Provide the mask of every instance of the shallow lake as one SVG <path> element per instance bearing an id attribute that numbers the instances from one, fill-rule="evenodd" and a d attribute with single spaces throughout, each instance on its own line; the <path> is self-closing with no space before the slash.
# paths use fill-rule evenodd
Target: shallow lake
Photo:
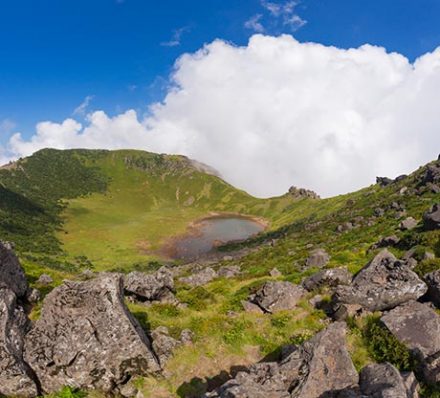
<path id="1" fill-rule="evenodd" d="M 210 252 L 215 247 L 228 242 L 244 240 L 259 233 L 264 230 L 264 225 L 250 218 L 234 216 L 224 216 L 220 217 L 213 217 L 204 219 L 196 223 L 191 229 L 189 233 L 173 240 L 169 253 L 172 257 L 180 259 L 192 260 Z"/>

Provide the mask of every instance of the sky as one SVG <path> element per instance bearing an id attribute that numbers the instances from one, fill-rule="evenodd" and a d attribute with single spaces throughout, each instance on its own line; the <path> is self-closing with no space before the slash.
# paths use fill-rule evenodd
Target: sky
<path id="1" fill-rule="evenodd" d="M 184 2 L 175 0 L 0 0 L 0 163 L 26 156 L 43 147 L 134 148 L 187 155 L 215 167 L 231 183 L 261 197 L 283 194 L 292 185 L 310 188 L 325 196 L 348 192 L 373 183 L 376 175 L 394 176 L 408 172 L 437 157 L 440 147 L 440 49 L 440 0 L 281 0 L 188 0 Z"/>

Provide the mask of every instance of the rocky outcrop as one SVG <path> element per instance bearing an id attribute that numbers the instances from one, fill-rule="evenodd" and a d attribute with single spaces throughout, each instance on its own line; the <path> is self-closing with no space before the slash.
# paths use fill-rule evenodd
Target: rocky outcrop
<path id="1" fill-rule="evenodd" d="M 25 274 L 13 250 L 13 247 L 11 243 L 0 241 L 0 288 L 6 288 L 12 290 L 18 298 L 25 297 L 29 287 L 27 281 Z"/>
<path id="2" fill-rule="evenodd" d="M 134 296 L 141 301 L 157 301 L 174 303 L 178 300 L 175 299 L 173 291 L 174 285 L 173 275 L 169 269 L 165 267 L 161 267 L 155 274 L 148 274 L 141 272 L 132 272 L 124 277 L 124 289 L 126 294 Z"/>
<path id="3" fill-rule="evenodd" d="M 357 390 L 358 376 L 346 347 L 346 327 L 344 323 L 334 323 L 302 345 L 291 350 L 289 354 L 279 362 L 264 362 L 251 366 L 247 372 L 241 372 L 233 379 L 227 382 L 216 391 L 207 395 L 207 397 L 232 398 L 290 398 L 310 398 L 337 397 L 339 393 Z"/>
<path id="4" fill-rule="evenodd" d="M 40 319 L 26 336 L 24 354 L 25 361 L 32 367 L 40 382 L 43 392 L 55 392 L 65 385 L 71 385 L 86 389 L 98 388 L 106 392 L 111 391 L 117 386 L 126 382 L 131 376 L 158 372 L 160 368 L 147 337 L 138 323 L 125 307 L 123 297 L 123 285 L 121 277 L 115 274 L 107 274 L 93 280 L 82 282 L 66 282 L 52 291 L 45 299 Z"/>
<path id="5" fill-rule="evenodd" d="M 172 337 L 169 332 L 168 328 L 164 326 L 160 326 L 151 332 L 152 344 L 153 349 L 159 361 L 162 366 L 173 356 L 175 349 L 182 345 L 190 345 L 193 339 L 193 335 L 192 331 L 188 329 L 184 329 L 181 333 L 179 340 Z"/>
<path id="6" fill-rule="evenodd" d="M 301 286 L 293 284 L 289 282 L 281 282 L 269 281 L 264 284 L 257 292 L 249 297 L 249 301 L 261 308 L 264 312 L 271 313 L 284 310 L 289 310 L 295 308 L 299 300 L 305 295 L 306 291 Z"/>
<path id="7" fill-rule="evenodd" d="M 340 268 L 326 269 L 321 271 L 307 278 L 302 282 L 302 286 L 309 291 L 312 291 L 319 288 L 324 286 L 332 288 L 341 285 L 349 285 L 352 279 L 352 275 L 346 267 L 338 267 Z"/>
<path id="8" fill-rule="evenodd" d="M 381 187 L 385 187 L 393 183 L 393 180 L 387 177 L 376 177 L 376 184 L 380 185 Z"/>
<path id="9" fill-rule="evenodd" d="M 24 337 L 30 326 L 30 323 L 24 311 L 17 303 L 17 298 L 14 292 L 3 286 L 0 290 L 0 395 L 11 396 L 19 396 L 30 397 L 37 396 L 40 392 L 35 378 L 31 370 L 23 359 L 23 351 Z"/>
<path id="10" fill-rule="evenodd" d="M 440 204 L 437 203 L 432 206 L 429 211 L 426 212 L 423 217 L 423 221 L 424 229 L 427 230 L 433 230 L 440 229 Z"/>
<path id="11" fill-rule="evenodd" d="M 306 260 L 306 264 L 305 262 L 306 267 L 315 267 L 322 268 L 327 264 L 330 259 L 330 257 L 326 251 L 323 249 L 319 248 L 312 251 L 309 256 Z"/>
<path id="12" fill-rule="evenodd" d="M 388 363 L 384 363 L 382 364 L 371 364 L 364 367 L 360 373 L 360 388 L 362 395 L 366 398 L 418 398 L 418 384 L 412 372 L 401 373 L 392 365 Z"/>
<path id="13" fill-rule="evenodd" d="M 399 261 L 385 248 L 355 276 L 350 286 L 339 286 L 336 291 L 333 297 L 334 307 L 336 311 L 339 304 L 355 304 L 360 305 L 370 311 L 385 310 L 393 308 L 410 300 L 415 300 L 424 295 L 427 290 L 427 286 L 409 267 L 406 263 Z"/>
<path id="14" fill-rule="evenodd" d="M 427 304 L 423 304 L 415 301 L 411 301 L 390 311 L 381 317 L 381 321 L 386 327 L 398 340 L 406 345 L 413 353 L 419 361 L 420 365 L 420 371 L 427 382 L 432 383 L 436 383 L 440 382 L 440 316 Z"/>
<path id="15" fill-rule="evenodd" d="M 289 188 L 288 193 L 292 196 L 298 198 L 303 198 L 320 199 L 320 196 L 314 192 L 314 191 L 302 188 L 298 188 L 298 187 L 293 186 Z"/>
<path id="16" fill-rule="evenodd" d="M 188 285 L 195 287 L 204 285 L 210 282 L 214 279 L 218 277 L 218 275 L 216 271 L 210 267 L 206 267 L 201 270 L 201 271 L 194 273 L 190 276 L 184 277 L 179 278 L 179 281 Z"/>

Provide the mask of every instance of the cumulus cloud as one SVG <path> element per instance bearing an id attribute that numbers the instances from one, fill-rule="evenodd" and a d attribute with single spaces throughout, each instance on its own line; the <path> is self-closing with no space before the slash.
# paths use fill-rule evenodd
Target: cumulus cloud
<path id="1" fill-rule="evenodd" d="M 313 189 L 325 196 L 351 191 L 373 183 L 376 175 L 397 176 L 435 158 L 440 147 L 440 113 L 437 108 L 440 101 L 440 48 L 421 57 L 412 64 L 403 55 L 386 52 L 383 48 L 367 45 L 348 50 L 311 43 L 301 43 L 288 35 L 277 37 L 254 35 L 246 46 L 238 47 L 220 40 L 215 41 L 193 54 L 184 54 L 176 63 L 169 90 L 163 101 L 152 105 L 146 117 L 142 117 L 131 110 L 112 118 L 101 111 L 90 114 L 83 125 L 70 118 L 61 123 L 45 122 L 38 124 L 34 135 L 28 140 L 18 133 L 12 136 L 7 147 L 9 157 L 25 156 L 43 147 L 68 148 L 76 147 L 99 148 L 138 148 L 159 152 L 184 154 L 215 167 L 227 181 L 258 196 L 278 195 L 286 192 L 290 184 Z"/>

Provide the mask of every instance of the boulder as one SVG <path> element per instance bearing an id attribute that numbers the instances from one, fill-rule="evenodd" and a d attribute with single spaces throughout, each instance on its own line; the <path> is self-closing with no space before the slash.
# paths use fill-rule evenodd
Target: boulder
<path id="1" fill-rule="evenodd" d="M 25 362 L 23 358 L 23 351 L 24 337 L 30 327 L 30 323 L 23 309 L 17 303 L 17 297 L 13 291 L 4 287 L 0 289 L 0 396 L 13 396 L 34 397 L 40 394 L 33 372 Z"/>
<path id="2" fill-rule="evenodd" d="M 302 285 L 306 290 L 311 291 L 319 288 L 323 286 L 326 286 L 331 288 L 340 285 L 349 285 L 352 279 L 352 275 L 346 267 L 338 267 L 340 268 L 326 269 L 321 271 L 305 279 L 302 283 Z"/>
<path id="3" fill-rule="evenodd" d="M 387 177 L 376 177 L 376 183 L 382 187 L 385 187 L 393 183 L 393 180 Z"/>
<path id="4" fill-rule="evenodd" d="M 37 289 L 33 288 L 29 288 L 26 295 L 26 299 L 28 303 L 33 304 L 34 304 L 41 300 L 41 292 Z"/>
<path id="5" fill-rule="evenodd" d="M 314 191 L 302 188 L 298 188 L 294 186 L 293 186 L 289 188 L 288 193 L 292 196 L 298 198 L 303 198 L 320 199 L 320 196 L 314 192 Z"/>
<path id="6" fill-rule="evenodd" d="M 381 317 L 381 321 L 394 336 L 411 350 L 418 360 L 420 364 L 420 371 L 427 382 L 432 383 L 436 383 L 440 382 L 440 317 L 428 304 L 424 304 L 416 301 L 410 301 L 388 312 Z"/>
<path id="7" fill-rule="evenodd" d="M 173 291 L 174 285 L 173 275 L 169 269 L 165 267 L 161 267 L 158 271 L 153 274 L 149 274 L 141 272 L 132 272 L 124 277 L 124 289 L 127 294 L 133 296 L 142 301 L 151 301 L 172 302 L 177 301 L 174 297 Z"/>
<path id="8" fill-rule="evenodd" d="M 438 164 L 431 164 L 426 167 L 425 175 L 424 173 L 422 180 L 422 185 L 435 184 L 440 183 L 440 165 Z"/>
<path id="9" fill-rule="evenodd" d="M 407 217 L 406 219 L 400 222 L 399 227 L 400 229 L 404 231 L 407 230 L 411 230 L 415 228 L 417 226 L 418 222 L 412 217 Z"/>
<path id="10" fill-rule="evenodd" d="M 46 274 L 41 274 L 37 281 L 37 284 L 44 286 L 45 286 L 49 285 L 53 283 L 53 279 L 50 275 Z"/>
<path id="11" fill-rule="evenodd" d="M 429 211 L 426 212 L 423 217 L 423 221 L 424 229 L 427 230 L 433 230 L 440 229 L 440 204 L 437 203 L 432 206 Z"/>
<path id="12" fill-rule="evenodd" d="M 353 229 L 354 228 L 354 224 L 351 222 L 345 222 L 339 225 L 338 225 L 336 230 L 341 233 L 349 231 Z"/>
<path id="13" fill-rule="evenodd" d="M 246 300 L 242 300 L 241 303 L 243 308 L 245 312 L 250 313 L 262 314 L 264 313 L 263 309 L 256 304 Z"/>
<path id="14" fill-rule="evenodd" d="M 265 312 L 271 313 L 284 310 L 289 310 L 295 308 L 298 302 L 306 293 L 305 289 L 298 285 L 295 285 L 289 282 L 277 281 L 269 281 L 264 284 L 256 293 L 250 296 L 250 301 L 260 307 Z"/>
<path id="15" fill-rule="evenodd" d="M 218 275 L 219 277 L 228 278 L 232 278 L 240 274 L 241 270 L 239 266 L 235 266 L 231 265 L 232 266 L 225 266 L 221 267 L 218 271 Z"/>
<path id="16" fill-rule="evenodd" d="M 374 214 L 376 217 L 380 217 L 384 216 L 385 212 L 386 211 L 382 208 L 379 207 L 374 210 Z"/>
<path id="17" fill-rule="evenodd" d="M 188 329 L 183 329 L 181 332 L 180 337 L 180 341 L 181 341 L 183 345 L 190 345 L 193 343 L 194 337 L 194 333 L 192 330 Z"/>
<path id="18" fill-rule="evenodd" d="M 327 252 L 323 249 L 319 248 L 312 251 L 309 256 L 306 260 L 306 267 L 314 267 L 323 268 L 328 262 L 330 258 L 330 257 Z"/>
<path id="19" fill-rule="evenodd" d="M 431 301 L 438 308 L 440 308 L 440 270 L 436 270 L 424 276 L 424 279 L 428 287 L 427 299 Z"/>
<path id="20" fill-rule="evenodd" d="M 427 290 L 427 286 L 409 267 L 406 263 L 397 260 L 387 249 L 383 249 L 354 277 L 351 286 L 339 286 L 336 291 L 333 297 L 333 301 L 336 311 L 339 304 L 358 304 L 370 311 L 379 311 L 393 308 L 401 304 L 410 300 L 415 300 L 424 295 Z"/>
<path id="21" fill-rule="evenodd" d="M 152 351 L 150 342 L 137 321 L 129 312 L 124 303 L 122 277 L 116 274 L 105 274 L 95 279 L 82 282 L 65 282 L 46 296 L 40 317 L 25 338 L 24 358 L 34 371 L 40 381 L 43 392 L 48 393 L 57 391 L 66 385 L 87 389 L 99 389 L 105 392 L 110 392 L 119 385 L 124 383 L 132 376 L 150 374 L 154 374 L 160 371 L 160 367 Z"/>
<path id="22" fill-rule="evenodd" d="M 162 366 L 171 358 L 175 349 L 182 344 L 179 340 L 175 339 L 169 335 L 168 329 L 164 326 L 160 326 L 151 332 L 152 343 L 152 347 L 159 361 Z"/>
<path id="23" fill-rule="evenodd" d="M 392 365 L 388 363 L 384 363 L 380 364 L 371 364 L 364 367 L 360 373 L 360 389 L 362 394 L 367 397 L 376 398 L 418 398 L 418 384 L 413 374 L 402 374 Z"/>
<path id="24" fill-rule="evenodd" d="M 251 366 L 247 372 L 241 372 L 233 379 L 227 382 L 215 392 L 207 396 L 225 398 L 254 398 L 258 397 L 265 398 L 269 397 L 278 398 L 317 398 L 343 396 L 338 394 L 344 392 L 355 391 L 358 383 L 358 376 L 346 347 L 346 327 L 344 323 L 337 322 L 332 324 L 299 347 L 295 347 L 279 362 L 264 362 Z"/>
<path id="25" fill-rule="evenodd" d="M 213 269 L 211 267 L 207 267 L 198 272 L 186 277 L 183 277 L 179 278 L 180 283 L 181 282 L 189 285 L 195 287 L 204 285 L 210 282 L 218 276 L 217 272 Z"/>
<path id="26" fill-rule="evenodd" d="M 373 245 L 372 245 L 371 249 L 376 250 L 374 249 L 389 247 L 391 246 L 392 247 L 397 245 L 400 241 L 400 240 L 396 235 L 392 235 L 390 236 L 389 236 L 382 238 Z"/>
<path id="27" fill-rule="evenodd" d="M 27 281 L 25 274 L 14 251 L 11 243 L 0 241 L 0 288 L 7 288 L 13 291 L 18 298 L 22 298 L 26 296 L 29 287 Z"/>
<path id="28" fill-rule="evenodd" d="M 281 277 L 282 275 L 282 274 L 277 268 L 273 268 L 269 273 L 270 276 L 276 278 Z"/>

